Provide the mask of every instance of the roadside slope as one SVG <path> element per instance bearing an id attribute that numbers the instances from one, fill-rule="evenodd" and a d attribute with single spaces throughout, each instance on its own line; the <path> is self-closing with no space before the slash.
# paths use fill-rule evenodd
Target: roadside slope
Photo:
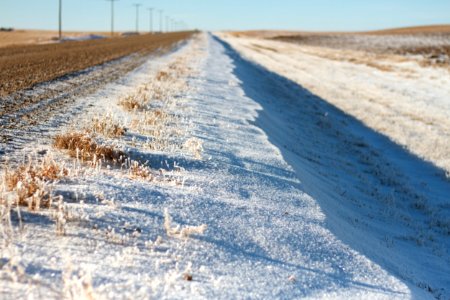
<path id="1" fill-rule="evenodd" d="M 224 36 L 225 40 L 246 57 L 283 76 L 299 84 L 313 93 L 361 121 L 371 128 L 387 136 L 398 144 L 407 148 L 413 153 L 431 162 L 450 173 L 450 155 L 448 151 L 450 147 L 450 72 L 445 69 L 421 67 L 413 62 L 368 60 L 368 64 L 336 59 L 329 50 L 318 47 L 299 46 L 288 43 L 256 39 L 236 38 Z M 386 64 L 389 68 L 385 69 Z"/>
<path id="2" fill-rule="evenodd" d="M 255 50 L 252 46 L 259 41 L 241 41 L 231 40 L 232 44 L 240 53 L 224 42 L 228 54 L 235 59 L 235 73 L 241 82 L 246 95 L 259 103 L 263 108 L 256 123 L 268 136 L 270 141 L 279 148 L 284 158 L 295 171 L 302 184 L 302 188 L 318 202 L 326 217 L 328 228 L 344 242 L 394 274 L 431 292 L 435 297 L 445 299 L 449 293 L 446 275 L 450 270 L 449 239 L 449 217 L 448 194 L 450 183 L 441 170 L 417 157 L 347 113 L 332 105 L 328 99 L 314 93 L 322 84 L 326 87 L 333 84 L 313 75 L 315 63 L 320 60 L 306 55 L 304 60 L 296 61 L 297 54 L 292 52 L 288 63 L 282 66 L 276 63 L 288 59 L 286 54 L 268 49 Z M 314 79 L 314 88 L 310 90 L 265 68 L 266 62 L 270 66 L 279 66 L 281 75 L 290 70 L 289 76 L 294 76 L 298 81 Z M 336 73 L 329 66 L 320 72 L 326 77 Z M 360 73 L 364 79 L 372 73 Z M 331 87 L 326 94 L 332 99 Z M 339 96 L 341 90 L 335 90 Z M 312 71 L 307 73 L 304 68 Z M 306 56 L 312 60 L 306 61 Z"/>

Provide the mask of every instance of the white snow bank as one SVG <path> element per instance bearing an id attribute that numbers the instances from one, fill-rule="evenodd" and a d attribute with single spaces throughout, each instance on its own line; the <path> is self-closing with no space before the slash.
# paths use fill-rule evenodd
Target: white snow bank
<path id="1" fill-rule="evenodd" d="M 91 34 L 87 35 L 74 37 L 63 37 L 62 40 L 63 42 L 70 41 L 82 41 L 93 40 L 104 39 L 105 37 L 106 36 Z"/>

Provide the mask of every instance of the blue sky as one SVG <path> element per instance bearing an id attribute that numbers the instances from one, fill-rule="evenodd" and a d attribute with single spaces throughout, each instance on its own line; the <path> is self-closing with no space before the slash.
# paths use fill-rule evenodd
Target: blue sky
<path id="1" fill-rule="evenodd" d="M 119 0 L 116 4 L 116 29 L 123 31 L 135 29 L 135 10 L 132 3 L 142 3 L 140 22 L 141 29 L 149 29 L 148 13 L 144 8 L 151 7 L 163 9 L 165 13 L 176 19 L 183 20 L 192 28 L 212 30 L 229 29 L 276 29 L 336 31 L 345 30 L 365 30 L 428 24 L 450 24 L 450 0 L 379 0 L 373 1 L 355 0 L 196 0 Z M 57 7 L 58 0 L 0 0 L 0 26 L 20 28 L 47 29 L 57 29 Z M 104 0 L 63 0 L 63 30 L 90 30 L 107 31 L 110 27 L 110 14 L 109 3 Z M 159 19 L 155 15 L 155 27 Z"/>

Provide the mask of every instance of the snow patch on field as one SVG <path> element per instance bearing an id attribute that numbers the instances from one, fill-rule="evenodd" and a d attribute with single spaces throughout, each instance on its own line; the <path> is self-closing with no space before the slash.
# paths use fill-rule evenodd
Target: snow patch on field
<path id="1" fill-rule="evenodd" d="M 91 34 L 87 35 L 74 37 L 63 37 L 62 41 L 66 42 L 67 41 L 82 41 L 93 40 L 104 39 L 105 37 L 106 36 Z"/>

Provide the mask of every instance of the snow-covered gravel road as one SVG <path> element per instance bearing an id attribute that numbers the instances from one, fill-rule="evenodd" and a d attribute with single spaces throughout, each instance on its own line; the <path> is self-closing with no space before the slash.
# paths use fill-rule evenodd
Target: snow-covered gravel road
<path id="1" fill-rule="evenodd" d="M 150 183 L 119 176 L 121 169 L 96 170 L 57 184 L 57 190 L 77 199 L 67 207 L 79 214 L 77 221 L 67 223 L 66 236 L 55 236 L 53 220 L 48 215 L 23 212 L 27 220 L 25 231 L 2 249 L 0 264 L 0 292 L 7 298 L 29 295 L 45 298 L 58 298 L 76 291 L 105 298 L 128 299 L 166 298 L 171 299 L 295 299 L 299 298 L 364 299 L 424 299 L 450 296 L 449 209 L 447 201 L 450 183 L 430 165 L 414 157 L 385 138 L 296 84 L 243 59 L 227 44 L 212 35 L 203 34 L 174 54 L 188 61 L 194 71 L 188 77 L 189 90 L 175 98 L 180 102 L 171 112 L 183 115 L 176 127 L 183 128 L 188 136 L 203 141 L 203 150 L 200 160 L 182 151 L 166 149 L 158 152 L 143 148 L 138 141 L 143 137 L 130 130 L 125 137 L 135 156 L 150 161 L 151 167 L 171 169 L 175 162 L 183 177 L 183 184 Z M 89 110 L 110 111 L 121 116 L 114 102 L 119 98 L 117 90 L 132 89 L 159 65 L 150 61 L 123 80 L 119 87 L 110 86 L 91 97 Z M 170 214 L 174 224 L 185 226 L 207 225 L 206 233 L 183 239 L 168 236 L 163 226 L 165 208 Z M 422 177 L 411 177 L 404 173 L 409 168 L 415 169 Z M 81 113 L 80 122 L 90 120 Z M 32 148 L 39 149 L 46 146 L 44 142 Z M 171 59 L 165 56 L 159 64 Z"/>

